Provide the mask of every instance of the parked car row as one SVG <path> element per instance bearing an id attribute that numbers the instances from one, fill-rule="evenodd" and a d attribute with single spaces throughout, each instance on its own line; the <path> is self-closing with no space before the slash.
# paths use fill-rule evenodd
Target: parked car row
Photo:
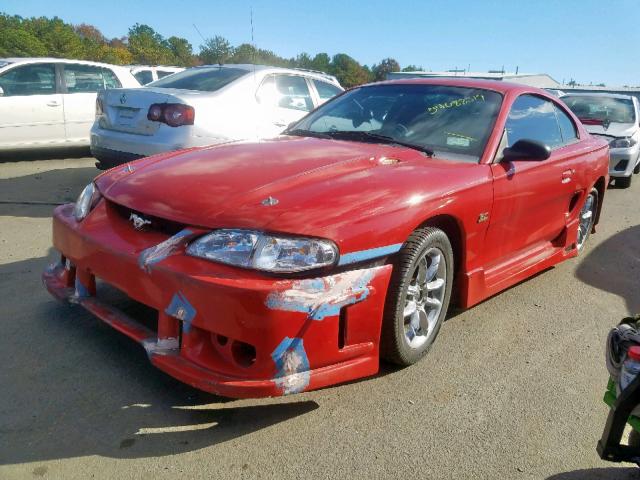
<path id="1" fill-rule="evenodd" d="M 113 88 L 128 88 L 141 86 L 132 74 L 129 68 L 93 62 L 47 58 L 9 58 L 0 60 L 0 150 L 62 146 L 82 146 L 88 144 L 90 129 L 95 120 L 96 91 Z"/>

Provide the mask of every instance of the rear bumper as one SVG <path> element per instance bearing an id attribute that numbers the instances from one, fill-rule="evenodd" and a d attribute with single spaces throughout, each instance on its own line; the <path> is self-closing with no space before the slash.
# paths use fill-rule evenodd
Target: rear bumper
<path id="1" fill-rule="evenodd" d="M 154 232 L 137 232 L 124 219 L 116 217 L 102 201 L 81 224 L 73 220 L 71 204 L 58 207 L 54 213 L 53 232 L 54 247 L 61 252 L 61 261 L 44 271 L 43 281 L 50 293 L 58 299 L 78 304 L 121 332 L 143 345 L 153 365 L 174 377 L 196 388 L 229 397 L 256 397 L 275 396 L 315 389 L 375 374 L 379 367 L 378 348 L 384 302 L 391 269 L 390 265 L 350 271 L 313 279 L 290 280 L 267 277 L 186 256 L 183 244 L 175 244 L 173 248 L 152 256 L 147 253 L 167 237 Z M 158 330 L 150 329 L 103 300 L 96 286 L 97 280 L 117 288 L 133 299 L 158 311 Z"/>
<path id="2" fill-rule="evenodd" d="M 160 126 L 153 135 L 143 135 L 105 129 L 94 123 L 90 135 L 90 145 L 92 154 L 102 162 L 104 157 L 106 164 L 113 160 L 123 159 L 129 156 L 129 160 L 123 160 L 110 166 L 117 165 L 133 159 L 187 148 L 211 145 L 228 141 L 229 139 L 210 136 L 199 136 L 192 126 L 186 126 L 173 128 L 165 125 Z"/>

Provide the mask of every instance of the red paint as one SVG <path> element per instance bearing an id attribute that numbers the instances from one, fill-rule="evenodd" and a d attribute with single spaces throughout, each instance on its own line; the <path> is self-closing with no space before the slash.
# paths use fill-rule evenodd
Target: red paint
<path id="1" fill-rule="evenodd" d="M 48 289 L 60 299 L 68 298 L 76 274 L 92 288 L 94 276 L 118 288 L 137 300 L 163 313 L 177 292 L 181 292 L 197 312 L 188 334 L 183 326 L 180 349 L 160 352 L 148 347 L 158 338 L 170 338 L 178 331 L 179 321 L 160 312 L 159 331 L 141 330 L 137 323 L 91 296 L 79 303 L 122 332 L 147 346 L 152 363 L 169 374 L 198 388 L 230 397 L 281 395 L 273 379 L 277 374 L 271 354 L 285 337 L 302 338 L 311 370 L 305 391 L 377 373 L 381 318 L 392 264 L 380 269 L 369 283 L 369 296 L 345 309 L 344 348 L 340 348 L 338 314 L 315 322 L 302 312 L 269 309 L 265 304 L 269 292 L 283 288 L 283 279 L 185 256 L 183 246 L 145 272 L 137 264 L 139 253 L 167 239 L 164 233 L 136 231 L 114 204 L 180 224 L 192 230 L 204 232 L 214 228 L 248 228 L 333 239 L 342 254 L 404 242 L 412 231 L 426 222 L 449 219 L 461 233 L 456 285 L 461 306 L 470 306 L 542 270 L 574 255 L 578 212 L 587 193 L 597 183 L 608 184 L 608 149 L 606 141 L 589 136 L 575 116 L 552 96 L 540 90 L 501 82 L 438 79 L 402 81 L 466 86 L 496 90 L 504 96 L 500 114 L 479 164 L 461 163 L 439 158 L 427 159 L 417 151 L 397 147 L 321 139 L 284 137 L 257 144 L 232 144 L 154 156 L 132 163 L 133 171 L 118 167 L 99 176 L 95 182 L 104 197 L 84 221 L 75 222 L 70 204 L 57 208 L 54 215 L 53 246 L 76 267 L 68 271 L 60 267 L 43 275 Z M 560 105 L 578 126 L 580 142 L 556 150 L 544 162 L 516 161 L 509 164 L 492 164 L 510 107 L 518 95 L 532 92 Z M 248 367 L 237 362 L 234 340 L 255 347 L 255 361 Z M 280 202 L 265 208 L 260 201 L 271 195 Z M 381 156 L 400 160 L 394 164 L 380 164 Z M 306 277 L 327 276 L 334 272 L 320 272 Z M 570 182 L 561 182 L 568 171 L 572 172 Z M 577 193 L 577 208 L 568 209 Z M 488 221 L 479 221 L 480 214 L 488 214 Z"/>

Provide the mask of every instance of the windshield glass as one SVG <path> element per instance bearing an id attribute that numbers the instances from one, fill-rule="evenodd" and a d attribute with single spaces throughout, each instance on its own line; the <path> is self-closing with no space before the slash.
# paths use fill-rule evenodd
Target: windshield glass
<path id="1" fill-rule="evenodd" d="M 147 85 L 149 87 L 170 88 L 213 92 L 229 84 L 249 72 L 248 70 L 237 68 L 215 67 L 199 67 L 192 68 L 158 80 Z"/>
<path id="2" fill-rule="evenodd" d="M 635 123 L 635 114 L 632 100 L 625 98 L 617 98 L 601 96 L 577 96 L 567 95 L 560 98 L 584 124 L 623 123 Z"/>
<path id="3" fill-rule="evenodd" d="M 327 134 L 336 138 L 366 141 L 369 136 L 374 140 L 384 137 L 403 145 L 412 145 L 434 152 L 436 156 L 446 151 L 448 158 L 476 162 L 480 159 L 500 108 L 502 98 L 500 94 L 489 90 L 435 85 L 373 85 L 355 89 L 320 107 L 289 130 L 301 132 L 308 131 L 318 134 Z M 339 135 L 339 132 L 365 132 L 374 135 Z"/>

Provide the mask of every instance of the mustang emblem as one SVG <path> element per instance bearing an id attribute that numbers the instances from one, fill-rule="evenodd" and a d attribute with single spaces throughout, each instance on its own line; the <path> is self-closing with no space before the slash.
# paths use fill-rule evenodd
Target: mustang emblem
<path id="1" fill-rule="evenodd" d="M 144 228 L 146 225 L 150 225 L 152 222 L 132 212 L 129 218 L 133 223 L 133 225 L 136 230 L 140 230 Z"/>
<path id="2" fill-rule="evenodd" d="M 120 97 L 120 102 L 121 104 L 125 104 L 127 100 L 126 94 L 123 93 Z"/>

